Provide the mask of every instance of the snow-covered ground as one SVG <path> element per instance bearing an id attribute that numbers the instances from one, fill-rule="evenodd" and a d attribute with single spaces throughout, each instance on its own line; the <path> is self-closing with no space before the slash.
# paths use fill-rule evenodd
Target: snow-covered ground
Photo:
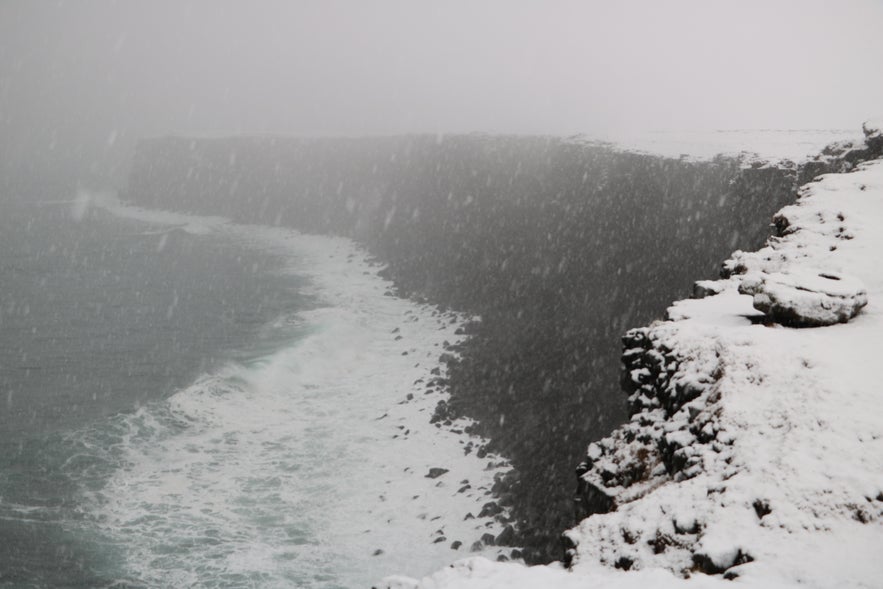
<path id="1" fill-rule="evenodd" d="M 391 589 L 597 587 L 882 587 L 883 575 L 883 390 L 876 365 L 883 341 L 883 159 L 863 164 L 850 173 L 825 176 L 802 189 L 799 201 L 776 216 L 779 234 L 757 253 L 736 252 L 728 263 L 731 278 L 702 285 L 712 296 L 675 303 L 669 310 L 670 319 L 632 333 L 631 341 L 644 343 L 633 351 L 634 419 L 608 438 L 590 447 L 591 468 L 586 480 L 614 503 L 614 511 L 591 516 L 567 533 L 575 545 L 572 570 L 556 565 L 533 567 L 475 559 L 461 561 L 426 578 L 389 577 L 382 586 Z M 796 313 L 826 318 L 831 305 L 847 300 L 858 309 L 866 296 L 868 302 L 852 320 L 824 327 L 787 327 L 755 308 L 768 308 L 770 295 L 800 298 Z M 700 571 L 725 571 L 732 580 Z M 774 284 L 765 291 L 757 284 Z"/>

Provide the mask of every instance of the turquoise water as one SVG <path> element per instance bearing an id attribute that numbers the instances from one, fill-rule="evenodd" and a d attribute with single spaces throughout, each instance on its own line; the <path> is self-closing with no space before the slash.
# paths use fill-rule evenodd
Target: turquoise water
<path id="1" fill-rule="evenodd" d="M 281 228 L 229 224 L 222 220 L 126 207 L 97 195 L 82 194 L 71 203 L 2 202 L 0 278 L 0 587 L 172 587 L 350 589 L 369 586 L 391 573 L 421 576 L 471 554 L 496 558 L 504 548 L 488 546 L 474 552 L 467 550 L 484 534 L 499 535 L 503 525 L 490 517 L 465 517 L 480 512 L 506 462 L 491 454 L 480 458 L 462 434 L 467 422 L 440 429 L 429 422 L 441 392 L 426 385 L 445 368 L 437 362 L 447 343 L 460 341 L 461 316 L 395 297 L 363 251 L 345 239 L 300 234 Z M 438 479 L 425 475 L 434 466 L 448 472 Z"/>
<path id="2" fill-rule="evenodd" d="M 66 587 L 141 586 L 144 580 L 134 579 L 119 540 L 108 538 L 97 523 L 93 493 L 103 489 L 136 443 L 154 444 L 188 425 L 170 411 L 167 398 L 221 367 L 254 362 L 300 338 L 303 327 L 290 318 L 313 304 L 303 292 L 304 280 L 295 273 L 279 271 L 292 262 L 220 236 L 191 235 L 181 231 L 166 232 L 141 222 L 116 218 L 101 210 L 77 211 L 71 204 L 4 197 L 0 202 L 0 530 L 0 587 Z"/>

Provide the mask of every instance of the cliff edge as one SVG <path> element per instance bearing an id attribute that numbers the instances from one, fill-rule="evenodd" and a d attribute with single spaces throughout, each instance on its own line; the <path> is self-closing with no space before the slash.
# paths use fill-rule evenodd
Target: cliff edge
<path id="1" fill-rule="evenodd" d="M 875 363 L 883 344 L 883 271 L 878 261 L 883 245 L 883 124 L 867 123 L 865 145 L 834 148 L 842 156 L 828 168 L 842 173 L 826 174 L 800 188 L 797 203 L 783 208 L 774 218 L 776 233 L 759 252 L 735 252 L 724 265 L 721 280 L 696 283 L 695 297 L 670 306 L 667 320 L 628 332 L 624 338 L 623 387 L 629 398 L 631 419 L 606 438 L 590 445 L 581 473 L 577 507 L 586 518 L 567 533 L 569 570 L 559 566 L 529 568 L 474 559 L 460 562 L 422 581 L 397 577 L 386 579 L 384 587 L 538 587 L 668 585 L 718 586 L 731 578 L 752 586 L 877 587 L 883 574 L 883 418 L 879 411 L 883 397 Z"/>
<path id="2" fill-rule="evenodd" d="M 433 418 L 439 426 L 458 416 L 474 419 L 474 432 L 491 441 L 487 449 L 510 459 L 514 471 L 494 486 L 494 506 L 512 507 L 514 533 L 502 537 L 530 563 L 544 563 L 561 558 L 560 532 L 574 523 L 571 504 L 574 465 L 582 459 L 585 444 L 606 435 L 627 418 L 625 399 L 612 384 L 618 381 L 619 336 L 627 327 L 643 324 L 661 315 L 671 300 L 687 296 L 692 279 L 715 277 L 721 260 L 735 248 L 757 249 L 768 236 L 767 217 L 792 200 L 800 164 L 765 165 L 736 156 L 695 162 L 633 153 L 563 138 L 471 135 L 309 139 L 260 137 L 206 139 L 158 138 L 140 143 L 125 198 L 140 206 L 225 216 L 244 223 L 287 226 L 310 233 L 330 233 L 354 238 L 383 264 L 398 293 L 482 317 L 469 327 L 470 337 L 457 346 L 458 359 L 446 362 L 449 374 L 441 383 L 451 396 L 438 404 Z"/>

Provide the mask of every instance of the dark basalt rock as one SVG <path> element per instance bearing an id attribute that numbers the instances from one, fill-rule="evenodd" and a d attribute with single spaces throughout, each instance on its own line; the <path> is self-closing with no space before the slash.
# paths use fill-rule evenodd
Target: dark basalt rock
<path id="1" fill-rule="evenodd" d="M 869 151 L 868 155 L 869 159 L 883 156 L 883 123 L 878 122 L 874 123 L 866 121 L 863 125 L 863 132 L 865 136 L 865 142 Z"/>
<path id="2" fill-rule="evenodd" d="M 503 508 L 499 506 L 497 502 L 491 501 L 492 502 L 485 503 L 480 512 L 478 517 L 493 517 L 503 512 Z"/>
<path id="3" fill-rule="evenodd" d="M 511 525 L 507 525 L 500 534 L 497 535 L 495 539 L 495 545 L 500 546 L 509 546 L 513 544 L 515 540 L 516 536 L 514 527 Z"/>
<path id="4" fill-rule="evenodd" d="M 425 476 L 425 478 L 435 479 L 449 472 L 449 470 L 444 468 L 434 467 L 429 469 L 428 473 Z"/>
<path id="5" fill-rule="evenodd" d="M 739 549 L 732 562 L 720 564 L 716 563 L 707 555 L 700 553 L 695 553 L 693 556 L 694 571 L 710 575 L 715 575 L 724 573 L 733 567 L 755 561 L 753 557 Z"/>
<path id="6" fill-rule="evenodd" d="M 763 518 L 773 512 L 768 502 L 763 500 L 758 499 L 753 502 L 752 505 L 759 520 Z"/>
<path id="7" fill-rule="evenodd" d="M 613 497 L 597 486 L 587 481 L 580 479 L 577 490 L 574 497 L 575 521 L 579 521 L 593 514 L 601 514 L 611 512 L 615 507 L 615 501 Z"/>

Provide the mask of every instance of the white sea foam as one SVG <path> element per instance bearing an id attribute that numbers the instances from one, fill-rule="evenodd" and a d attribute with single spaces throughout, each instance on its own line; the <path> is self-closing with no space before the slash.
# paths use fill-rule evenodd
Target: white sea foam
<path id="1" fill-rule="evenodd" d="M 166 401 L 122 418 L 116 470 L 94 498 L 94 519 L 104 534 L 125 547 L 128 577 L 152 586 L 366 587 L 392 570 L 419 576 L 469 553 L 470 547 L 483 533 L 499 533 L 501 526 L 490 518 L 463 519 L 468 512 L 478 516 L 496 473 L 506 470 L 500 459 L 464 454 L 469 438 L 428 422 L 440 394 L 423 392 L 446 342 L 461 339 L 454 332 L 463 318 L 386 294 L 390 286 L 352 242 L 339 238 L 303 235 L 286 229 L 237 225 L 221 219 L 145 211 L 102 197 L 89 200 L 116 214 L 164 226 L 196 227 L 290 256 L 293 272 L 307 275 L 322 306 L 273 325 L 289 334 L 289 344 L 244 365 L 230 364 L 201 378 Z M 432 466 L 450 470 L 434 480 L 425 476 Z M 501 549 L 486 548 L 479 553 L 495 558 Z M 457 551 L 450 547 L 455 540 L 463 543 Z"/>

